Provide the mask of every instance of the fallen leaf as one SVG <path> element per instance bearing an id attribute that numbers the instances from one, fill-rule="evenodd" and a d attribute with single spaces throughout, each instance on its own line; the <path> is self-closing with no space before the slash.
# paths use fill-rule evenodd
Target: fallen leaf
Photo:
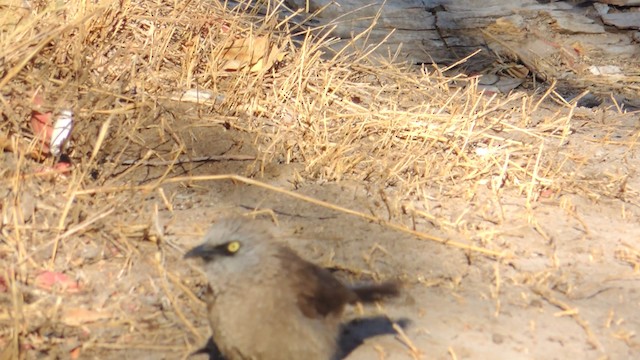
<path id="1" fill-rule="evenodd" d="M 50 149 L 49 150 L 49 145 L 51 137 L 53 133 L 52 118 L 52 113 L 48 112 L 42 113 L 33 109 L 31 116 L 30 124 L 33 131 L 36 139 L 38 143 L 38 147 L 37 151 L 39 151 L 44 154 L 48 154 Z"/>
<path id="2" fill-rule="evenodd" d="M 80 284 L 76 280 L 72 279 L 67 275 L 63 273 L 47 271 L 43 271 L 35 277 L 35 286 L 45 290 L 51 290 L 55 289 L 70 293 L 77 293 L 80 289 Z"/>
<path id="3" fill-rule="evenodd" d="M 72 166 L 70 162 L 60 161 L 53 166 L 53 170 L 58 173 L 67 174 L 69 174 Z"/>
<path id="4" fill-rule="evenodd" d="M 238 71 L 248 68 L 250 72 L 257 72 L 271 68 L 276 62 L 284 60 L 284 53 L 281 49 L 272 43 L 269 36 L 260 36 L 256 37 L 250 36 L 245 38 L 236 39 L 228 46 L 226 46 L 222 52 L 222 57 L 225 61 L 222 66 L 222 70 L 233 71 Z"/>
<path id="5" fill-rule="evenodd" d="M 8 291 L 9 287 L 7 282 L 4 277 L 0 276 L 0 293 Z"/>
<path id="6" fill-rule="evenodd" d="M 550 198 L 554 195 L 554 191 L 551 189 L 544 189 L 540 191 L 540 196 L 543 198 Z"/>
<path id="7" fill-rule="evenodd" d="M 77 347 L 70 351 L 70 358 L 76 360 L 74 359 L 78 359 L 80 356 L 81 351 L 81 347 Z"/>

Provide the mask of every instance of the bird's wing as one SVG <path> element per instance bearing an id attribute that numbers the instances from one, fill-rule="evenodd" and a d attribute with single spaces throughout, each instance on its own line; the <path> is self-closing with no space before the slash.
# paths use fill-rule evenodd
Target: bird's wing
<path id="1" fill-rule="evenodd" d="M 297 304 L 302 313 L 307 317 L 312 318 L 316 318 L 325 317 L 334 314 L 339 315 L 346 304 L 355 302 L 358 298 L 357 294 L 339 281 L 328 271 L 316 265 L 301 258 L 291 250 L 287 248 L 283 248 L 279 255 L 280 259 L 284 262 L 283 266 L 291 268 L 291 282 L 294 290 L 297 294 Z"/>

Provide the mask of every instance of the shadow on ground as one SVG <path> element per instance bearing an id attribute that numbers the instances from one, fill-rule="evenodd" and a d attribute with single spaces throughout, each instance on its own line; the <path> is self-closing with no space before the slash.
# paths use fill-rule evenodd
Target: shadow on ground
<path id="1" fill-rule="evenodd" d="M 382 335 L 397 334 L 393 326 L 395 324 L 389 318 L 382 316 L 374 316 L 376 317 L 360 318 L 354 319 L 342 325 L 341 333 L 338 342 L 339 348 L 334 360 L 340 360 L 344 359 L 367 339 Z M 210 337 L 206 345 L 192 355 L 201 354 L 209 354 L 209 360 L 226 360 L 220 352 L 217 346 L 211 337 Z M 411 322 L 407 319 L 400 319 L 394 322 L 404 330 Z"/>

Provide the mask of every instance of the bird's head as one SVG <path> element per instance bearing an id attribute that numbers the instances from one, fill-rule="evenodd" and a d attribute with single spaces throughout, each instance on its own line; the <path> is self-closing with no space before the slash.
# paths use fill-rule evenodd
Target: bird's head
<path id="1" fill-rule="evenodd" d="M 204 262 L 204 269 L 207 274 L 215 276 L 228 276 L 244 272 L 261 263 L 269 253 L 274 237 L 269 226 L 264 222 L 252 220 L 242 217 L 223 218 L 216 222 L 206 234 L 203 243 L 191 249 L 184 255 L 184 259 L 193 258 L 201 258 Z"/>

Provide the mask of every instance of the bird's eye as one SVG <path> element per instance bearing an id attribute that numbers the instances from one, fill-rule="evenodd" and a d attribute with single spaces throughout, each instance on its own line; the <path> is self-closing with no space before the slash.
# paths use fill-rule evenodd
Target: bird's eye
<path id="1" fill-rule="evenodd" d="M 232 241 L 228 243 L 226 248 L 229 254 L 233 254 L 237 252 L 239 250 L 241 246 L 240 242 L 236 241 Z"/>

